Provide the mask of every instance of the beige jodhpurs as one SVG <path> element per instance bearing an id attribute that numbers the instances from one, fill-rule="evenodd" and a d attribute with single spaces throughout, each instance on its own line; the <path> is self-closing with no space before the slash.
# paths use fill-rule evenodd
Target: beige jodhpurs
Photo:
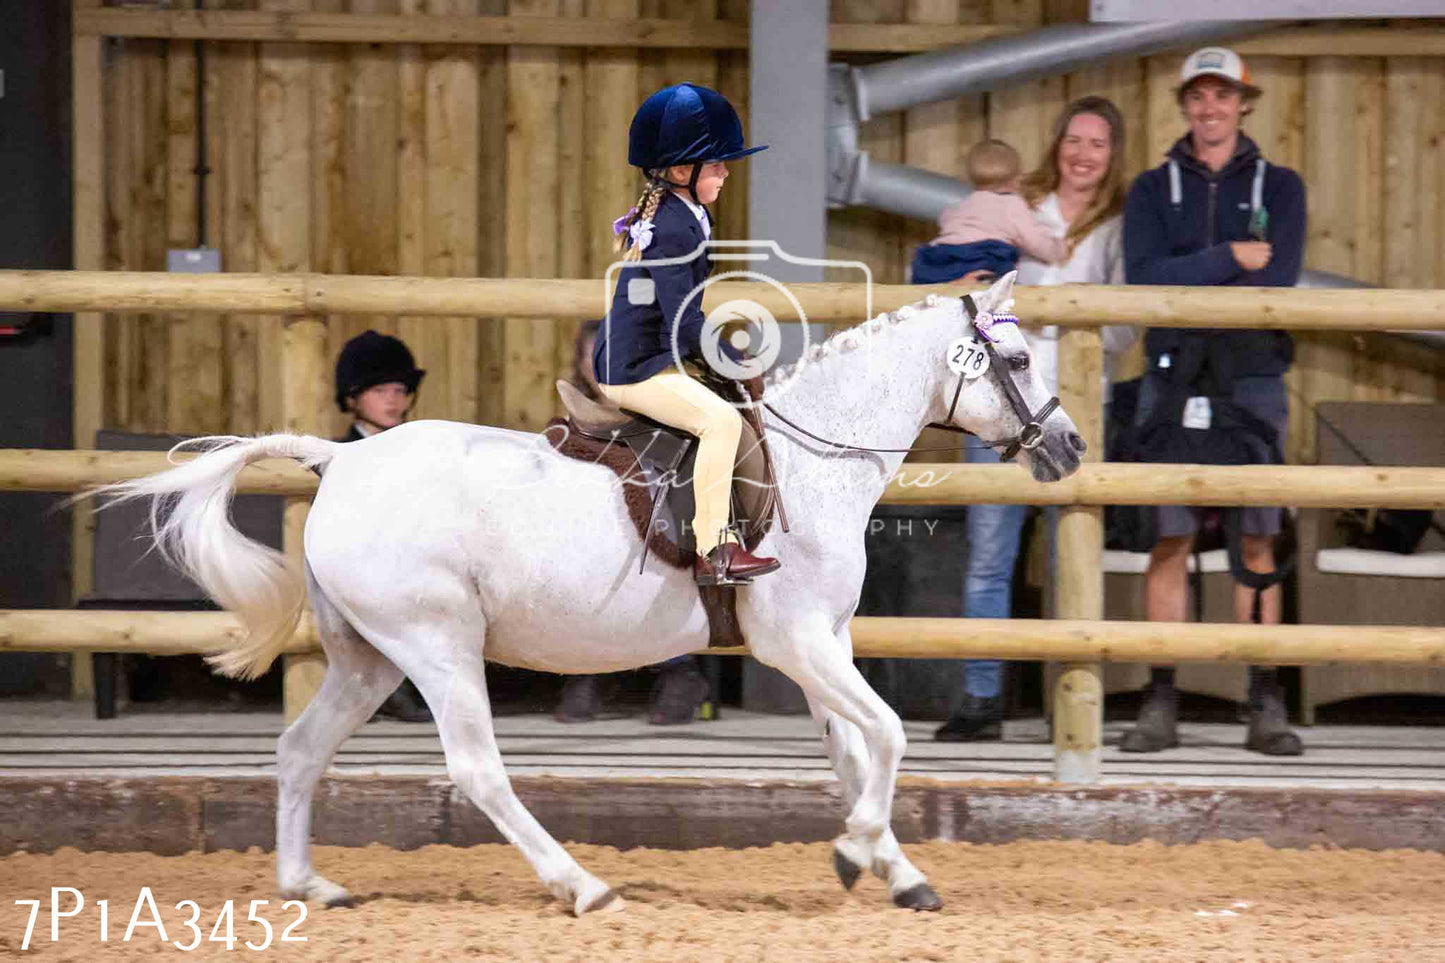
<path id="1" fill-rule="evenodd" d="M 716 547 L 730 520 L 729 506 L 733 469 L 742 429 L 742 419 L 738 410 L 692 378 L 675 370 L 665 370 L 640 383 L 619 385 L 600 384 L 599 388 L 606 397 L 618 405 L 694 435 L 699 439 L 694 472 L 695 513 L 693 523 L 698 554 L 705 555 Z"/>

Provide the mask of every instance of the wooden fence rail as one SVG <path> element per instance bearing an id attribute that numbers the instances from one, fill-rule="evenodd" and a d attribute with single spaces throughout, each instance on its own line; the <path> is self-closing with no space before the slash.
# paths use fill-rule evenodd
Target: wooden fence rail
<path id="1" fill-rule="evenodd" d="M 883 504 L 1161 505 L 1180 504 L 1227 506 L 1240 504 L 1338 508 L 1367 507 L 1445 509 L 1445 468 L 1302 466 L 1234 466 L 1085 463 L 1075 475 L 1055 483 L 1036 483 L 1016 465 L 965 465 L 954 463 L 906 463 L 884 493 Z M 0 448 L 0 490 L 80 492 L 98 485 L 142 477 L 171 467 L 164 452 L 114 452 Z M 245 468 L 238 478 L 237 492 L 303 496 L 316 493 L 318 477 L 292 460 L 272 459 Z"/>
<path id="2" fill-rule="evenodd" d="M 1218 662 L 1299 665 L 1373 663 L 1445 665 L 1445 628 L 1385 626 L 1263 626 L 1211 623 L 1163 623 L 1081 620 L 1020 620 L 888 617 L 855 617 L 850 624 L 856 657 L 937 658 L 976 658 L 1078 662 Z M 91 610 L 0 610 L 0 651 L 95 651 L 178 655 L 205 652 L 239 641 L 244 633 L 236 617 L 226 612 L 146 612 Z M 284 651 L 290 655 L 316 651 L 320 644 L 310 617 L 306 617 Z M 709 654 L 747 654 L 744 648 L 699 650 Z"/>
<path id="3" fill-rule="evenodd" d="M 0 270 L 0 310 L 44 312 L 219 312 L 282 315 L 388 314 L 443 317 L 467 316 L 545 319 L 598 317 L 605 308 L 605 288 L 600 280 L 223 273 L 209 275 L 157 272 Z M 1017 288 L 1015 311 L 1025 322 L 1089 328 L 1110 324 L 1203 328 L 1266 328 L 1328 330 L 1431 330 L 1445 327 L 1445 289 L 1402 290 L 1076 285 Z M 957 293 L 948 286 L 872 285 L 871 292 L 861 283 L 789 283 L 788 289 L 811 321 L 858 322 L 875 313 L 914 304 L 929 293 Z M 752 299 L 782 319 L 796 314 L 786 293 L 762 282 L 718 282 L 707 289 L 705 309 L 732 299 Z"/>
<path id="4" fill-rule="evenodd" d="M 750 42 L 747 24 L 716 20 L 618 19 L 588 17 L 396 15 L 329 12 L 184 10 L 134 10 L 101 8 L 76 10 L 75 35 L 173 39 L 331 43 L 428 44 L 747 50 Z M 1249 55 L 1364 57 L 1401 56 L 1438 56 L 1445 53 L 1445 32 L 1436 26 L 1412 25 L 1409 29 L 1320 25 L 1269 30 L 1235 45 Z M 1007 24 L 906 23 L 830 23 L 828 43 L 830 52 L 912 53 L 1018 33 L 1025 27 Z"/>

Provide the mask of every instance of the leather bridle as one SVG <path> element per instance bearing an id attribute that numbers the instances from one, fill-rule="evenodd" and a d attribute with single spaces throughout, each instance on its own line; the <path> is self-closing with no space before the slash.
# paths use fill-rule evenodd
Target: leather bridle
<path id="1" fill-rule="evenodd" d="M 1060 399 L 1055 395 L 1035 414 L 1031 412 L 1021 393 L 1005 369 L 1004 361 L 994 346 L 993 340 L 979 320 L 979 312 L 971 295 L 964 295 L 962 301 L 972 327 L 983 344 L 989 360 L 989 374 L 1004 393 L 1021 425 L 1020 431 L 1012 437 L 996 441 L 985 441 L 983 446 L 945 447 L 876 448 L 835 442 L 821 437 L 799 426 L 778 412 L 772 405 L 764 403 L 765 408 L 786 425 L 814 440 L 839 449 L 879 453 L 939 451 L 959 451 L 977 447 L 1004 448 L 1000 456 L 1001 461 L 1011 461 L 1022 450 L 1033 450 L 1041 444 L 1044 436 L 1042 425 L 1060 405 Z M 951 424 L 966 378 L 961 372 L 944 423 L 930 422 L 927 426 L 962 433 L 967 431 Z M 1015 323 L 1015 319 L 1001 317 L 988 319 L 988 323 Z"/>

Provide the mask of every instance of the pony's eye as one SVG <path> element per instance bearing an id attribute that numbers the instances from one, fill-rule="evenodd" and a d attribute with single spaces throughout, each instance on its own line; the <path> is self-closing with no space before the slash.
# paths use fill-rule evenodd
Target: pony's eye
<path id="1" fill-rule="evenodd" d="M 1017 355 L 1008 359 L 1008 363 L 1010 368 L 1015 371 L 1024 371 L 1028 369 L 1030 365 L 1030 359 L 1028 355 Z"/>

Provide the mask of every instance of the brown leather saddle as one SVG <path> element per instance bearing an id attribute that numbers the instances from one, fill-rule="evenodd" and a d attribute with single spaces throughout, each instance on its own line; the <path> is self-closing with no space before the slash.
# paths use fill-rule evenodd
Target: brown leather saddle
<path id="1" fill-rule="evenodd" d="M 671 567 L 690 570 L 696 557 L 696 541 L 690 526 L 695 507 L 692 481 L 697 442 L 694 436 L 602 400 L 591 399 L 569 382 L 559 380 L 556 386 L 569 417 L 550 421 L 544 433 L 559 454 L 611 467 L 621 480 L 630 517 L 644 545 L 639 570 L 651 556 Z M 735 382 L 701 378 L 702 382 L 730 402 L 739 404 L 744 424 L 735 461 L 731 498 L 733 527 L 746 548 L 754 549 L 777 519 L 785 532 L 788 527 L 773 472 L 762 421 L 755 408 L 743 406 L 746 388 Z M 710 646 L 743 645 L 736 619 L 734 587 L 697 587 L 710 620 Z"/>

